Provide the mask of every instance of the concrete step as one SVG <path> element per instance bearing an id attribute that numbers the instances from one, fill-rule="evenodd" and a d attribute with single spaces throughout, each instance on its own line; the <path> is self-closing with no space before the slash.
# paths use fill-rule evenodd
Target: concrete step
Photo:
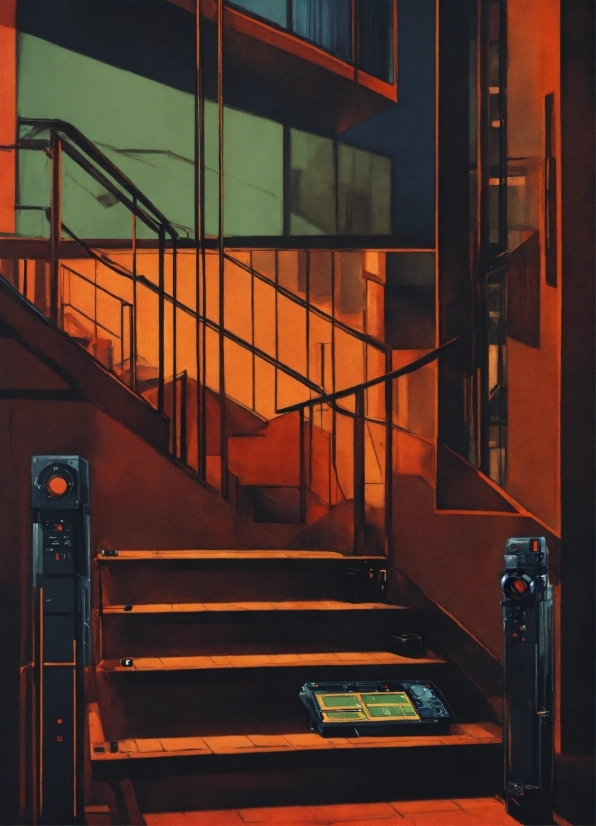
<path id="1" fill-rule="evenodd" d="M 384 652 L 352 652 L 348 661 L 335 654 L 278 655 L 201 658 L 173 658 L 136 660 L 132 670 L 110 661 L 100 664 L 96 677 L 97 696 L 107 740 L 137 737 L 227 735 L 253 733 L 273 734 L 288 732 L 298 733 L 310 730 L 309 716 L 299 698 L 299 690 L 307 682 L 351 681 L 355 680 L 428 679 L 436 682 L 451 696 L 447 663 L 439 658 L 410 659 Z"/>
<path id="2" fill-rule="evenodd" d="M 97 556 L 101 590 L 100 597 L 103 604 L 139 606 L 144 603 L 175 603 L 264 601 L 345 600 L 376 600 L 379 572 L 386 567 L 384 557 L 354 557 L 326 551 L 278 551 L 262 550 L 240 551 L 144 551 L 118 550 L 118 556 Z"/>
<path id="3" fill-rule="evenodd" d="M 124 776 L 132 780 L 141 811 L 187 811 L 236 807 L 309 805 L 452 796 L 478 796 L 494 794 L 501 780 L 502 749 L 500 729 L 490 723 L 453 725 L 449 734 L 438 737 L 426 736 L 346 738 L 324 738 L 309 732 L 268 734 L 256 733 L 186 737 L 129 738 L 111 742 L 106 740 L 98 719 L 90 725 L 93 779 L 115 783 Z"/>
<path id="4" fill-rule="evenodd" d="M 203 603 L 169 603 L 130 605 L 105 605 L 101 616 L 100 635 L 100 659 L 119 659 L 126 657 L 196 656 L 304 653 L 355 651 L 387 651 L 393 634 L 404 632 L 424 633 L 422 611 L 383 603 L 351 603 L 329 600 L 313 601 Z"/>

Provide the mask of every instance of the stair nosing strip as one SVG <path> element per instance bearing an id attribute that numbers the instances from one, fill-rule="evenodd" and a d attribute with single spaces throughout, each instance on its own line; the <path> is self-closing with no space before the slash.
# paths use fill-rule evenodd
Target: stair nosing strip
<path id="1" fill-rule="evenodd" d="M 202 757 L 233 756 L 250 754 L 300 752 L 308 751 L 357 749 L 364 748 L 404 748 L 458 746 L 493 746 L 502 744 L 502 729 L 495 726 L 499 731 L 492 734 L 485 730 L 487 737 L 481 738 L 455 731 L 449 734 L 437 735 L 403 735 L 392 737 L 375 737 L 371 736 L 359 738 L 319 737 L 309 732 L 272 735 L 220 735 L 188 737 L 122 738 L 118 743 L 134 743 L 136 750 L 109 752 L 109 742 L 99 743 L 90 743 L 91 758 L 92 762 L 99 762 L 135 759 L 152 759 L 170 757 Z M 157 741 L 161 743 L 166 740 L 186 740 L 201 741 L 205 748 L 174 749 L 154 751 L 138 751 L 137 742 Z M 277 739 L 286 739 L 286 744 L 258 745 L 251 742 L 251 737 L 263 741 L 269 737 Z M 248 740 L 250 745 L 233 746 L 231 742 L 224 743 L 241 738 Z M 299 745 L 297 738 L 303 736 L 310 738 Z M 108 751 L 96 752 L 96 748 L 105 748 L 108 745 Z M 472 725 L 487 726 L 485 722 Z M 295 743 L 285 738 L 294 738 Z"/>
<path id="2" fill-rule="evenodd" d="M 272 668 L 327 667 L 336 667 L 413 666 L 417 665 L 426 666 L 446 665 L 447 661 L 439 657 L 431 656 L 416 658 L 409 658 L 387 652 L 387 659 L 380 657 L 367 659 L 362 656 L 365 652 L 356 652 L 360 657 L 331 659 L 332 655 L 345 652 L 314 652 L 299 654 L 205 655 L 186 657 L 147 657 L 131 658 L 135 661 L 159 660 L 162 666 L 126 666 L 116 665 L 112 667 L 105 665 L 105 659 L 98 663 L 97 670 L 104 673 L 160 673 L 178 671 L 198 671 Z M 204 664 L 185 664 L 169 665 L 167 660 L 188 661 L 202 659 Z M 247 661 L 252 657 L 262 659 L 266 657 L 271 658 L 269 662 L 265 661 L 251 663 Z M 280 656 L 297 658 L 290 661 L 277 661 L 272 658 Z M 216 662 L 213 657 L 219 657 L 227 662 Z M 118 662 L 118 658 L 110 658 L 107 662 Z M 234 662 L 235 658 L 244 662 Z M 391 655 L 398 659 L 390 659 Z"/>
<path id="3" fill-rule="evenodd" d="M 416 610 L 409 607 L 380 602 L 353 603 L 334 600 L 316 600 L 312 601 L 304 600 L 277 602 L 265 600 L 261 601 L 238 601 L 225 603 L 152 603 L 132 605 L 130 609 L 125 610 L 126 604 L 112 605 L 103 605 L 102 610 L 103 614 L 120 615 L 140 615 L 182 613 L 218 614 L 229 613 L 248 613 L 257 612 L 268 613 L 305 612 L 309 611 L 326 613 L 369 610 L 370 611 Z"/>

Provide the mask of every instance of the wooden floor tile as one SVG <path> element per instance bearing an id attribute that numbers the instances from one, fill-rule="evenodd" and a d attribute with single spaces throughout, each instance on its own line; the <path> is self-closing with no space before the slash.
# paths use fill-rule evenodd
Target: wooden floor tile
<path id="1" fill-rule="evenodd" d="M 374 820 L 376 822 L 383 818 L 395 818 L 395 813 L 389 803 L 380 803 L 356 804 L 343 804 L 315 806 L 278 807 L 251 809 L 240 809 L 239 812 L 244 822 L 248 824 L 295 824 L 304 823 L 327 824 L 341 821 L 358 822 Z"/>
<path id="2" fill-rule="evenodd" d="M 326 737 L 324 738 L 314 733 L 298 733 L 296 734 L 288 734 L 284 735 L 290 744 L 296 749 L 328 748 L 332 748 L 333 746 Z"/>
<path id="3" fill-rule="evenodd" d="M 410 816 L 412 813 L 449 811 L 462 812 L 461 807 L 456 803 L 449 799 L 402 801 L 392 802 L 391 805 L 395 811 L 401 814 Z"/>
<path id="4" fill-rule="evenodd" d="M 137 748 L 138 752 L 143 753 L 156 753 L 163 752 L 164 748 L 160 740 L 156 738 L 153 739 L 148 738 L 144 739 L 136 739 Z"/>
<path id="5" fill-rule="evenodd" d="M 204 740 L 213 753 L 231 753 L 255 748 L 249 737 L 242 735 L 230 735 L 228 736 L 223 735 L 219 736 L 205 737 Z"/>
<path id="6" fill-rule="evenodd" d="M 159 738 L 165 752 L 192 751 L 210 751 L 210 748 L 203 738 L 197 737 L 186 737 L 182 738 Z"/>
<path id="7" fill-rule="evenodd" d="M 481 808 L 486 809 L 494 809 L 498 811 L 504 811 L 504 804 L 495 798 L 490 797 L 488 798 L 454 798 L 454 802 L 464 810 L 473 810 Z"/>

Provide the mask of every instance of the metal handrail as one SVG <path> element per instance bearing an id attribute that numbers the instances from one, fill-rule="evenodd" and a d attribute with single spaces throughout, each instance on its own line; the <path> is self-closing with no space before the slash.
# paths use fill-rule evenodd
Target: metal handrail
<path id="1" fill-rule="evenodd" d="M 319 317 L 332 324 L 337 328 L 353 336 L 364 343 L 369 344 L 385 354 L 388 345 L 351 327 L 323 310 L 315 305 L 301 298 L 287 288 L 273 281 L 250 265 L 248 265 L 227 253 L 223 256 L 228 260 L 255 277 L 259 280 L 269 285 L 277 292 L 304 309 L 313 313 Z"/>
<path id="2" fill-rule="evenodd" d="M 287 413 L 297 411 L 304 408 L 334 402 L 342 398 L 353 395 L 377 385 L 388 382 L 415 371 L 437 359 L 447 350 L 455 345 L 473 331 L 469 330 L 445 343 L 424 356 L 405 366 L 369 380 L 335 392 L 307 400 L 278 410 L 279 413 Z M 351 411 L 345 411 L 340 407 L 341 412 L 349 413 Z"/>
<path id="3" fill-rule="evenodd" d="M 129 194 L 133 198 L 146 207 L 160 223 L 164 225 L 172 238 L 177 237 L 177 233 L 169 221 L 163 214 L 143 192 L 137 188 L 133 182 L 126 176 L 88 138 L 73 125 L 60 119 L 26 119 L 19 119 L 19 123 L 41 129 L 46 128 L 56 133 L 62 133 L 78 146 L 106 172 L 114 178 Z"/>
<path id="4" fill-rule="evenodd" d="M 247 350 L 303 385 L 313 392 L 320 394 L 324 391 L 320 386 L 313 382 L 274 357 L 224 327 L 223 334 L 229 340 Z M 130 280 L 134 279 L 133 274 L 120 265 L 116 264 L 98 253 L 63 224 L 64 230 L 91 255 L 94 259 L 108 267 L 117 274 Z M 214 332 L 220 332 L 220 325 L 215 321 L 196 311 L 164 291 L 163 295 L 165 300 L 174 305 L 178 309 L 203 323 Z M 152 282 L 145 276 L 136 274 L 136 281 L 156 294 L 160 295 L 160 288 Z"/>

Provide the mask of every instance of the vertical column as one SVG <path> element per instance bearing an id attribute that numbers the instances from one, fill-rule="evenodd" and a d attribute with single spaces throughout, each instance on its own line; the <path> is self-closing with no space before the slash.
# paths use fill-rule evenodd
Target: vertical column
<path id="1" fill-rule="evenodd" d="M 224 247 L 224 142 L 223 61 L 224 19 L 224 0 L 218 0 L 217 37 L 217 64 L 218 86 L 217 90 L 218 110 L 218 147 L 219 163 L 218 188 L 219 192 L 218 215 L 219 287 L 219 311 L 218 315 L 219 331 L 219 378 L 221 479 L 220 490 L 223 497 L 227 499 L 229 495 L 228 448 L 226 420 L 225 355 L 225 270 Z"/>
<path id="2" fill-rule="evenodd" d="M 4 0 L 0 5 L 0 145 L 13 145 L 17 136 L 17 95 L 16 16 L 16 0 Z M 0 151 L 0 178 L 2 185 L 0 192 L 0 233 L 15 233 L 16 169 L 16 151 Z"/>
<path id="3" fill-rule="evenodd" d="M 53 324 L 58 325 L 59 319 L 59 249 L 62 223 L 61 210 L 61 141 L 56 134 L 52 132 L 51 145 L 52 168 L 51 197 L 50 257 L 50 318 Z"/>
<path id="4" fill-rule="evenodd" d="M 358 390 L 356 396 L 353 441 L 353 470 L 354 508 L 354 553 L 362 555 L 365 553 L 365 390 Z"/>

